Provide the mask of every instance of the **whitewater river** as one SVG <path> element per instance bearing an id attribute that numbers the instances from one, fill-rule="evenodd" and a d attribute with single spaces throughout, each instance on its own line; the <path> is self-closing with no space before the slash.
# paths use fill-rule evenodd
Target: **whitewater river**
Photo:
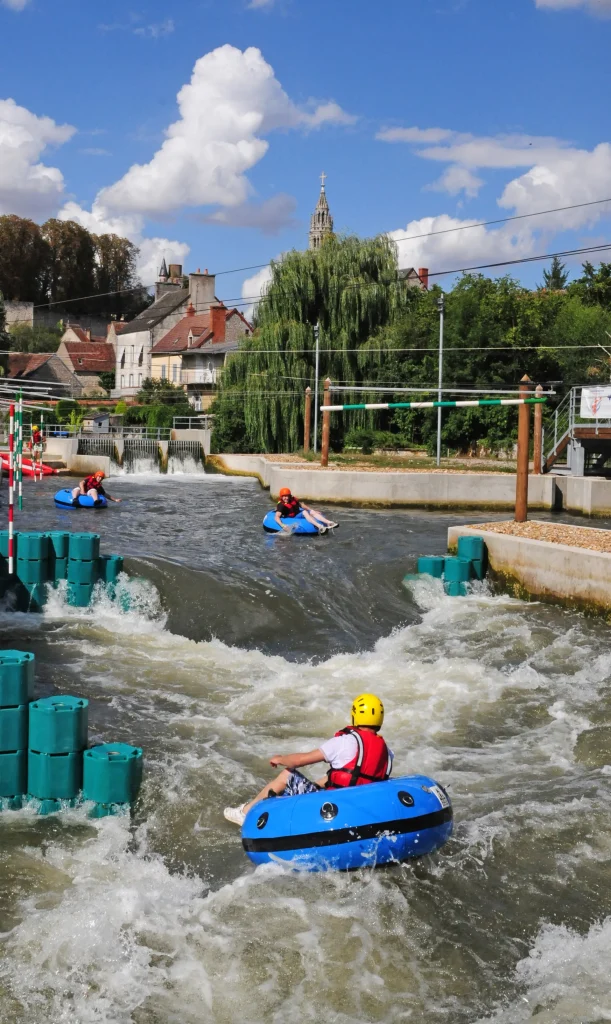
<path id="1" fill-rule="evenodd" d="M 267 537 L 259 525 L 270 500 L 255 482 L 211 477 L 144 478 L 120 477 L 110 488 L 128 501 L 101 513 L 57 512 L 49 499 L 58 483 L 27 484 L 22 529 L 99 529 L 104 551 L 126 554 L 133 611 L 125 613 L 103 598 L 89 611 L 70 609 L 56 596 L 43 616 L 0 614 L 0 646 L 35 651 L 39 695 L 74 692 L 90 699 L 90 741 L 133 741 L 146 750 L 145 782 L 133 818 L 88 821 L 81 810 L 38 819 L 26 810 L 0 818 L 0 1021 L 4 1024 L 302 1024 L 404 1024 L 519 1024 L 596 1024 L 611 1020 L 611 649 L 608 625 L 553 608 L 492 595 L 485 585 L 469 599 L 447 599 L 434 582 L 401 585 L 419 554 L 444 552 L 447 525 L 479 518 L 417 512 L 339 510 L 341 527 L 333 536 L 310 539 Z M 455 834 L 443 852 L 415 864 L 349 874 L 293 875 L 276 866 L 254 870 L 242 852 L 238 830 L 222 818 L 223 806 L 245 800 L 271 774 L 266 758 L 280 751 L 311 748 L 345 724 L 353 696 L 366 689 L 379 693 L 388 709 L 384 732 L 396 753 L 395 773 L 424 772 L 448 786 L 455 808 Z"/>

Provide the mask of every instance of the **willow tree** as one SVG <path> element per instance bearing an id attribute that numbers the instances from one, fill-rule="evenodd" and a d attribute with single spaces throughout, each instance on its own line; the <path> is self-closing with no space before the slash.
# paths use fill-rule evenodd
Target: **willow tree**
<path id="1" fill-rule="evenodd" d="M 362 240 L 354 236 L 340 239 L 330 234 L 317 251 L 293 251 L 271 265 L 272 279 L 257 310 L 254 334 L 228 362 L 213 410 L 215 414 L 215 435 L 213 441 L 216 450 L 293 451 L 302 446 L 304 393 L 307 386 L 314 386 L 315 358 L 315 325 L 319 330 L 321 382 L 327 375 L 336 383 L 356 384 L 371 378 L 372 363 L 379 363 L 379 346 L 372 341 L 406 300 L 406 286 L 398 280 L 395 244 L 385 236 Z"/>

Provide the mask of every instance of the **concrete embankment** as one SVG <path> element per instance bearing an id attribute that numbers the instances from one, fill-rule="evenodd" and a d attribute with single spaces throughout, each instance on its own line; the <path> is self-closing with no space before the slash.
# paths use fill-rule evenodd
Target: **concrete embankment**
<path id="1" fill-rule="evenodd" d="M 391 507 L 509 510 L 515 507 L 515 475 L 511 473 L 416 471 L 368 471 L 329 469 L 324 470 L 305 462 L 279 462 L 257 455 L 223 455 L 210 456 L 206 463 L 223 473 L 255 477 L 276 497 L 281 486 L 287 486 L 306 501 Z M 595 477 L 567 477 L 548 474 L 529 477 L 529 507 L 533 509 L 577 512 L 586 515 L 611 516 L 611 480 Z"/>
<path id="2" fill-rule="evenodd" d="M 455 551 L 459 537 L 475 533 L 483 538 L 486 544 L 491 578 L 517 597 L 535 597 L 588 613 L 611 617 L 611 553 L 595 549 L 599 533 L 608 536 L 608 531 L 563 525 L 560 529 L 568 543 L 560 543 L 501 533 L 476 526 L 452 526 L 448 531 L 448 546 L 450 551 Z M 574 546 L 570 544 L 572 530 L 592 534 L 592 547 Z"/>

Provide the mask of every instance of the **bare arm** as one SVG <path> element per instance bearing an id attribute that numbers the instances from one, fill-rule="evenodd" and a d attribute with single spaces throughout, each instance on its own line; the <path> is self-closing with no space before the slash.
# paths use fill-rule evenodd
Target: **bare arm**
<path id="1" fill-rule="evenodd" d="M 276 523 L 280 526 L 283 531 L 290 533 L 292 532 L 290 527 L 284 525 L 281 520 L 281 512 L 276 511 L 275 515 L 275 519 Z"/>
<path id="2" fill-rule="evenodd" d="M 79 486 L 81 494 L 84 495 L 86 494 L 85 487 L 86 478 L 83 478 L 80 482 Z"/>
<path id="3" fill-rule="evenodd" d="M 274 767 L 283 766 L 290 770 L 325 761 L 323 751 L 319 748 L 312 751 L 303 753 L 285 754 L 276 755 L 270 758 L 270 764 Z"/>

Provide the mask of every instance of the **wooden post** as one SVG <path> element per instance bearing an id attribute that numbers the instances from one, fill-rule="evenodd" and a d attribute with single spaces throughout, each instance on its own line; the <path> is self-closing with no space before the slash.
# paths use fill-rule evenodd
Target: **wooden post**
<path id="1" fill-rule="evenodd" d="M 542 471 L 542 419 L 543 409 L 542 404 L 536 404 L 534 411 L 534 439 L 533 472 L 534 475 L 540 475 Z M 543 394 L 543 387 L 537 384 L 536 391 L 536 396 L 539 397 Z"/>
<path id="2" fill-rule="evenodd" d="M 305 453 L 309 452 L 310 446 L 311 424 L 311 407 L 312 389 L 308 386 L 305 393 L 304 429 L 304 438 L 303 449 Z"/>
<path id="3" fill-rule="evenodd" d="M 515 514 L 514 518 L 516 522 L 525 522 L 528 517 L 528 486 L 529 452 L 530 414 L 530 405 L 523 404 L 519 406 L 518 425 L 518 442 Z M 531 381 L 525 374 L 520 383 L 520 399 L 529 397 Z"/>
<path id="4" fill-rule="evenodd" d="M 330 387 L 331 382 L 328 377 L 324 382 L 324 395 L 323 402 L 322 425 L 321 462 L 321 466 L 328 467 L 329 453 L 330 427 L 330 413 L 323 408 L 331 404 Z"/>

